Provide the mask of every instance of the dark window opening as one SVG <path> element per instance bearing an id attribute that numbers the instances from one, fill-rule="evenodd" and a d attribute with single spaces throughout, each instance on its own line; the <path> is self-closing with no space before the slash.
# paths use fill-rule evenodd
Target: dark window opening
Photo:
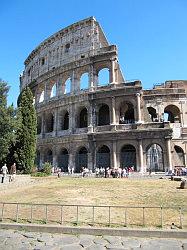
<path id="1" fill-rule="evenodd" d="M 64 130 L 68 130 L 69 128 L 69 114 L 67 111 L 66 114 L 64 116 L 63 126 L 62 129 Z"/>
<path id="2" fill-rule="evenodd" d="M 110 123 L 110 118 L 109 109 L 108 105 L 104 105 L 100 107 L 99 112 L 98 126 L 109 125 Z"/>
<path id="3" fill-rule="evenodd" d="M 88 126 L 88 120 L 87 109 L 85 108 L 81 110 L 79 117 L 79 128 L 83 128 Z"/>
<path id="4" fill-rule="evenodd" d="M 70 47 L 70 43 L 69 43 L 65 45 L 65 51 L 66 53 L 69 52 Z"/>

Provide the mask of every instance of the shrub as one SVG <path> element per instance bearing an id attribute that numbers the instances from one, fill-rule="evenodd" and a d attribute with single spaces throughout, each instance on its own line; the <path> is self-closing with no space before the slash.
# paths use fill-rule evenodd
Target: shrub
<path id="1" fill-rule="evenodd" d="M 51 170 L 52 166 L 51 163 L 47 162 L 45 162 L 43 166 L 43 171 L 41 171 L 47 175 L 51 175 Z"/>

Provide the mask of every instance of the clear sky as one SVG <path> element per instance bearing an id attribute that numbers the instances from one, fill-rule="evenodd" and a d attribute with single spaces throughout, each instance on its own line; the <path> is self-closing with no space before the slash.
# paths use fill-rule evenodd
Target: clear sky
<path id="1" fill-rule="evenodd" d="M 19 93 L 19 75 L 24 68 L 24 61 L 30 52 L 42 41 L 57 31 L 73 23 L 93 15 L 98 20 L 106 35 L 110 43 L 118 45 L 119 55 L 119 62 L 126 80 L 141 79 L 144 88 L 150 88 L 156 83 L 160 83 L 168 80 L 187 79 L 187 0 L 181 0 L 91 0 L 29 0 L 0 0 L 0 78 L 8 82 L 11 87 L 9 94 L 8 101 L 15 104 Z"/>

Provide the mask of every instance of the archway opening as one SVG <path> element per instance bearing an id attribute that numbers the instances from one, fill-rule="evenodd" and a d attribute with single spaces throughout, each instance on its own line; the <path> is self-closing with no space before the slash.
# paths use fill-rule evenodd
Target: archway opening
<path id="1" fill-rule="evenodd" d="M 109 70 L 108 68 L 105 68 L 101 69 L 98 73 L 98 86 L 103 86 L 108 85 L 110 81 L 109 78 L 110 80 L 109 75 Z"/>
<path id="2" fill-rule="evenodd" d="M 55 83 L 52 87 L 50 94 L 50 98 L 52 98 L 56 96 L 57 94 L 57 84 Z"/>
<path id="3" fill-rule="evenodd" d="M 167 105 L 169 106 L 165 107 L 164 112 L 164 121 L 169 121 L 171 123 L 177 123 L 181 122 L 180 119 L 180 111 L 178 107 L 174 105 Z"/>
<path id="4" fill-rule="evenodd" d="M 164 166 L 163 155 L 163 151 L 160 145 L 156 144 L 152 144 L 147 148 L 146 155 L 147 170 L 151 171 L 152 172 L 160 172 L 164 171 Z"/>
<path id="5" fill-rule="evenodd" d="M 53 162 L 53 156 L 52 149 L 51 151 L 50 149 L 46 151 L 45 158 L 45 162 L 49 162 L 52 166 Z"/>
<path id="6" fill-rule="evenodd" d="M 134 113 L 134 108 L 132 104 L 131 103 L 123 102 L 121 105 L 120 109 L 120 113 L 119 122 L 121 124 L 128 124 L 133 123 L 135 122 Z"/>
<path id="7" fill-rule="evenodd" d="M 67 111 L 64 116 L 63 122 L 62 125 L 62 130 L 68 130 L 69 128 L 69 114 Z"/>
<path id="8" fill-rule="evenodd" d="M 65 83 L 64 94 L 69 94 L 71 91 L 71 80 L 72 79 L 68 78 Z"/>
<path id="9" fill-rule="evenodd" d="M 158 122 L 158 117 L 157 116 L 156 109 L 152 107 L 148 107 L 147 109 L 149 113 L 150 118 L 152 122 Z"/>
<path id="10" fill-rule="evenodd" d="M 136 170 L 137 172 L 136 159 L 136 150 L 134 146 L 129 144 L 125 145 L 124 145 L 121 150 L 120 155 L 120 162 L 121 168 L 133 168 L 135 172 Z"/>
<path id="11" fill-rule="evenodd" d="M 84 75 L 83 73 L 80 79 L 80 90 L 84 90 L 89 88 L 89 74 L 88 73 L 84 73 Z"/>
<path id="12" fill-rule="evenodd" d="M 79 173 L 81 172 L 83 168 L 87 168 L 88 164 L 88 152 L 86 148 L 84 147 L 82 147 L 76 154 L 76 167 L 75 172 Z"/>
<path id="13" fill-rule="evenodd" d="M 58 157 L 58 167 L 60 167 L 63 173 L 64 172 L 68 172 L 68 171 L 69 155 L 67 150 L 68 149 L 64 148 L 60 151 L 60 153 Z"/>
<path id="14" fill-rule="evenodd" d="M 41 132 L 42 121 L 40 116 L 38 116 L 37 119 L 37 133 L 38 135 L 42 133 Z"/>
<path id="15" fill-rule="evenodd" d="M 182 148 L 176 145 L 174 147 L 174 162 L 175 166 L 185 166 L 185 161 L 184 152 Z"/>
<path id="16" fill-rule="evenodd" d="M 48 133 L 53 132 L 54 124 L 54 118 L 53 113 L 52 115 L 51 113 L 47 115 L 46 120 L 46 133 Z"/>
<path id="17" fill-rule="evenodd" d="M 103 146 L 99 148 L 96 154 L 96 166 L 100 168 L 102 167 L 106 169 L 107 168 L 109 167 L 110 169 L 110 149 L 105 145 L 103 145 Z"/>
<path id="18" fill-rule="evenodd" d="M 109 125 L 110 123 L 110 117 L 109 106 L 105 104 L 104 104 L 100 107 L 98 117 L 98 126 L 100 126 Z"/>
<path id="19" fill-rule="evenodd" d="M 83 128 L 88 126 L 88 113 L 86 108 L 84 108 L 80 111 L 79 118 L 79 122 L 78 120 L 79 124 L 78 123 L 79 127 L 79 128 Z"/>

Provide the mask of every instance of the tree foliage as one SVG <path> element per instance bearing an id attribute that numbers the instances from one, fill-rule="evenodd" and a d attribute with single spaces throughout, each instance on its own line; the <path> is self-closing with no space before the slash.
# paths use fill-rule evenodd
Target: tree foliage
<path id="1" fill-rule="evenodd" d="M 10 153 L 10 148 L 13 143 L 14 143 L 15 139 L 14 126 L 15 128 L 15 117 L 14 119 L 15 113 L 14 109 L 13 105 L 12 105 L 8 107 L 7 104 L 7 96 L 9 89 L 9 85 L 8 87 L 7 83 L 0 79 L 0 162 L 1 164 L 5 162 L 6 160 L 7 155 Z"/>
<path id="2" fill-rule="evenodd" d="M 17 136 L 16 151 L 15 155 L 16 159 L 19 169 L 21 169 L 26 173 L 31 173 L 31 171 L 34 165 L 35 156 L 36 148 L 36 114 L 35 109 L 33 103 L 33 95 L 29 87 L 26 87 L 22 92 L 19 97 L 18 100 L 17 123 L 17 128 L 16 132 Z"/>

